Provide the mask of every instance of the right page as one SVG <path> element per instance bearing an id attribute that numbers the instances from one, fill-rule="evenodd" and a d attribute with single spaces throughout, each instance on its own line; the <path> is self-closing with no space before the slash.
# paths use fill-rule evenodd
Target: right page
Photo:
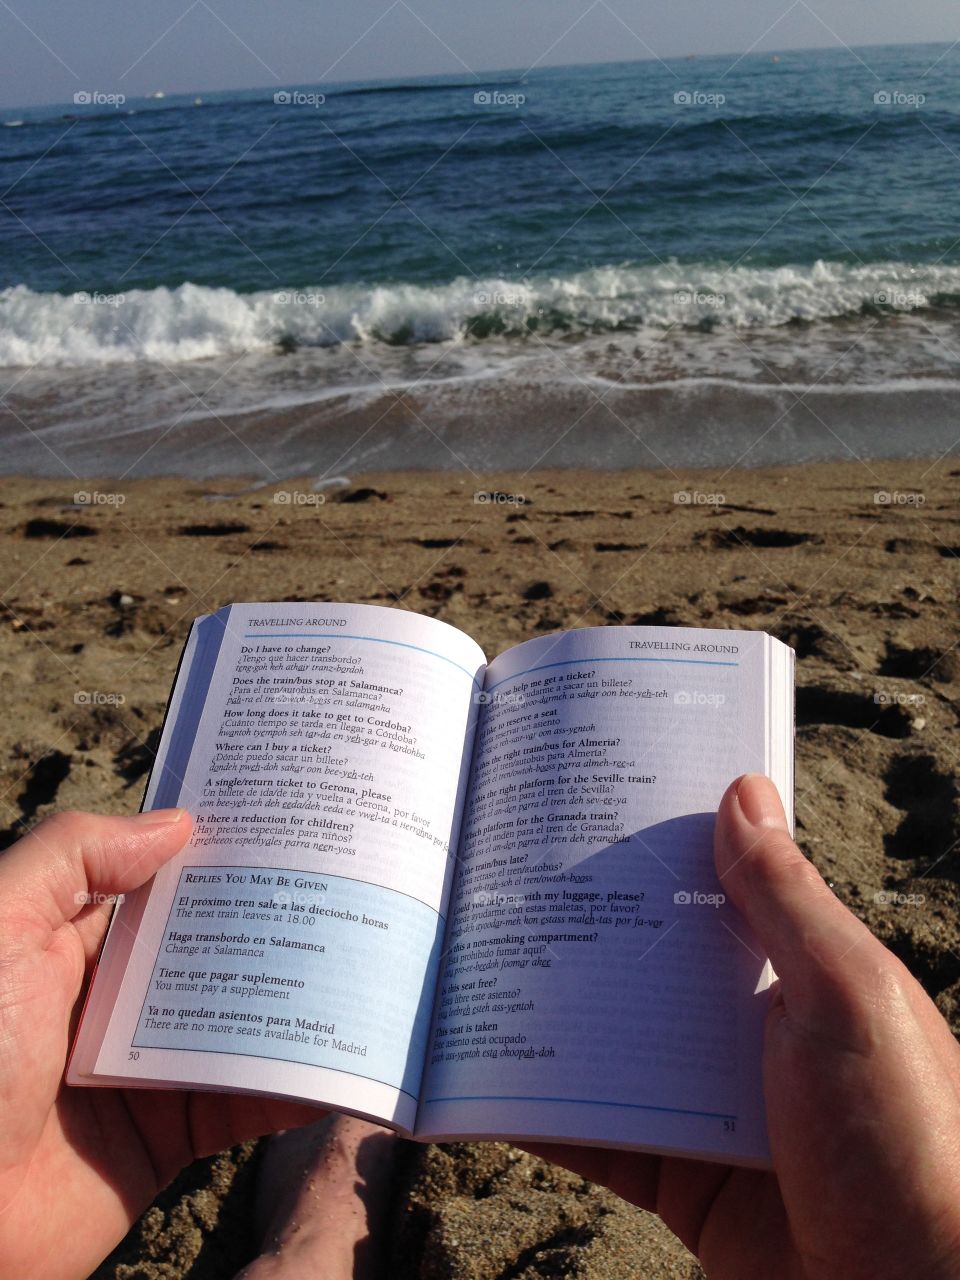
<path id="1" fill-rule="evenodd" d="M 772 970 L 744 921 L 726 899 L 713 863 L 713 820 L 725 787 L 740 774 L 756 770 L 773 777 L 792 816 L 793 652 L 763 632 L 609 626 L 547 636 L 511 649 L 489 665 L 475 755 L 429 1063 L 415 1132 L 420 1138 L 501 1137 L 583 1142 L 761 1164 L 769 1161 L 760 1070 L 762 1036 Z"/>

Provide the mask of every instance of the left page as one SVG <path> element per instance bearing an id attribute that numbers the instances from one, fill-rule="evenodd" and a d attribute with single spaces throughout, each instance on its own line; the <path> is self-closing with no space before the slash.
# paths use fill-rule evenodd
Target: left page
<path id="1" fill-rule="evenodd" d="M 369 1116 L 407 1130 L 414 1122 L 484 668 L 484 656 L 475 642 L 449 625 L 405 611 L 360 605 L 286 603 L 231 606 L 195 623 L 181 665 L 144 808 L 184 806 L 196 820 L 188 848 L 118 907 L 100 960 L 66 1079 L 71 1084 L 180 1085 L 290 1096 Z"/>

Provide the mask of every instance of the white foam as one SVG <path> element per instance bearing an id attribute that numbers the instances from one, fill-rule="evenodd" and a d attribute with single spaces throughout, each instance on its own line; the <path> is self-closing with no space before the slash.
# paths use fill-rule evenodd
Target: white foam
<path id="1" fill-rule="evenodd" d="M 738 330 L 779 327 L 791 321 L 817 322 L 859 313 L 865 304 L 903 312 L 924 308 L 938 294 L 960 295 L 960 267 L 893 263 L 858 266 L 821 262 L 812 265 L 770 268 L 693 266 L 671 263 L 653 266 L 609 266 L 564 276 L 472 280 L 462 277 L 442 285 L 345 286 L 239 294 L 230 289 L 190 284 L 109 295 L 37 293 L 22 285 L 0 290 L 0 366 L 78 366 L 149 361 L 171 364 L 270 348 L 283 340 L 305 346 L 451 344 L 466 346 L 485 337 L 521 337 L 535 327 L 537 334 L 614 332 L 642 327 L 694 329 L 704 327 Z"/>
<path id="2" fill-rule="evenodd" d="M 814 396 L 858 395 L 869 396 L 923 392 L 956 393 L 960 386 L 959 380 L 933 377 L 921 378 L 894 378 L 878 382 L 838 382 L 820 381 L 814 382 L 762 381 L 716 376 L 681 377 L 640 382 L 614 381 L 593 375 L 577 376 L 577 382 L 602 388 L 605 398 L 613 393 L 668 391 L 695 391 L 712 388 L 741 392 L 745 395 L 774 397 L 784 393 L 804 399 Z"/>

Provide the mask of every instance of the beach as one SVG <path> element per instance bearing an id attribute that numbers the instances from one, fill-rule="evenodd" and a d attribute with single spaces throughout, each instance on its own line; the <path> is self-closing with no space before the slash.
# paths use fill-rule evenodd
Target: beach
<path id="1" fill-rule="evenodd" d="M 193 618 L 233 600 L 344 600 L 415 609 L 468 631 L 490 656 L 533 635 L 575 626 L 670 624 L 769 630 L 797 651 L 797 837 L 839 895 L 912 969 L 956 1031 L 960 1030 L 960 942 L 957 846 L 960 812 L 954 790 L 960 672 L 955 625 L 960 544 L 960 465 L 947 458 L 903 461 L 846 461 L 759 469 L 484 472 L 372 471 L 315 489 L 313 473 L 252 488 L 252 479 L 71 480 L 11 476 L 0 479 L 0 540 L 7 576 L 0 641 L 7 707 L 14 709 L 2 727 L 4 841 L 58 808 L 131 813 L 138 807 L 183 640 Z M 696 1263 L 657 1221 L 576 1178 L 501 1144 L 426 1148 L 406 1144 L 394 1218 L 395 1276 L 411 1280 L 492 1280 L 560 1274 L 609 1280 L 697 1276 Z M 256 1248 L 248 1223 L 258 1150 L 251 1146 L 196 1165 L 165 1193 L 97 1274 L 98 1280 L 204 1280 L 232 1276 Z"/>
<path id="2" fill-rule="evenodd" d="M 522 67 L 488 74 L 459 57 L 443 72 L 413 75 L 404 41 L 424 39 L 424 20 L 403 4 L 380 15 L 418 28 L 398 35 L 379 19 L 343 49 L 325 21 L 323 57 L 284 58 L 266 88 L 264 60 L 222 78 L 218 50 L 192 86 L 197 19 L 213 18 L 230 57 L 240 52 L 221 18 L 191 7 L 135 61 L 112 48 L 112 83 L 68 82 L 0 107 L 0 172 L 6 233 L 0 263 L 0 671 L 7 713 L 0 727 L 0 848 L 57 810 L 135 813 L 147 782 L 182 647 L 193 620 L 232 601 L 362 601 L 431 615 L 471 634 L 489 656 L 556 629 L 644 624 L 767 630 L 797 651 L 796 838 L 842 900 L 906 963 L 960 1034 L 960 806 L 956 794 L 960 524 L 960 260 L 953 165 L 960 142 L 955 43 L 773 49 L 796 18 L 827 30 L 805 5 L 728 54 L 659 56 L 617 22 L 612 45 L 569 62 L 565 36 Z M 391 1280 L 663 1280 L 701 1276 L 697 1262 L 658 1220 L 562 1170 L 504 1144 L 402 1145 L 389 1238 Z M 185 1169 L 95 1273 L 96 1280 L 230 1280 L 258 1251 L 252 1211 L 263 1144 L 250 1143 Z M 163 93 L 144 80 L 167 39 L 184 69 Z M 392 45 L 378 73 L 346 57 L 369 39 Z"/>

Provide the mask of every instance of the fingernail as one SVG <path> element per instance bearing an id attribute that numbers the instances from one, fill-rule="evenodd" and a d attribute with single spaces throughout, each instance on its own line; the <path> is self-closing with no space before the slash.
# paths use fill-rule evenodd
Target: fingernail
<path id="1" fill-rule="evenodd" d="M 751 773 L 743 776 L 738 784 L 737 795 L 741 809 L 748 822 L 753 826 L 785 828 L 786 824 L 783 807 L 777 789 L 771 780 L 764 775 L 756 773 Z"/>
<path id="2" fill-rule="evenodd" d="M 133 817 L 142 825 L 171 825 L 179 821 L 186 811 L 182 808 L 167 808 L 166 809 L 142 811 Z"/>

